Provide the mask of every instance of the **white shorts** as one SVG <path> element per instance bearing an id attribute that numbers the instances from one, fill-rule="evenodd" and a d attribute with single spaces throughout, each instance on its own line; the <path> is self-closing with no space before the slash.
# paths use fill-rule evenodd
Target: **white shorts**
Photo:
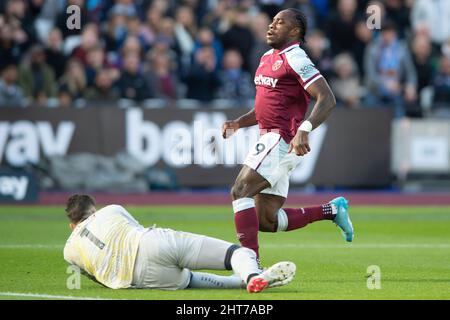
<path id="1" fill-rule="evenodd" d="M 260 193 L 271 194 L 287 198 L 289 187 L 289 179 L 292 172 L 298 165 L 302 158 L 294 153 L 288 153 L 289 146 L 279 134 L 274 132 L 268 132 L 262 136 L 250 150 L 244 162 L 244 164 L 256 171 L 270 183 L 271 187 L 262 190 Z"/>
<path id="2" fill-rule="evenodd" d="M 191 270 L 202 269 L 212 269 L 221 270 L 225 269 L 224 262 L 227 250 L 232 244 L 225 241 L 201 235 L 191 233 L 159 228 L 150 228 L 143 236 L 140 241 L 134 269 L 132 287 L 139 288 L 173 290 L 184 289 L 190 284 Z"/>

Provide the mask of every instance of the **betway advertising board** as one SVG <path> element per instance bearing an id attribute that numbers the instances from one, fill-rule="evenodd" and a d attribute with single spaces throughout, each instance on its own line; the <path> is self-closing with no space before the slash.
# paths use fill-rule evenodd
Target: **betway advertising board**
<path id="1" fill-rule="evenodd" d="M 215 110 L 208 109 L 184 110 L 170 108 L 157 110 L 102 108 L 68 109 L 25 109 L 5 108 L 0 110 L 0 165 L 9 165 L 20 168 L 29 163 L 37 163 L 45 157 L 61 156 L 84 152 L 112 156 L 119 152 L 125 151 L 134 156 L 150 167 L 169 168 L 174 172 L 180 185 L 187 187 L 220 187 L 232 184 L 248 152 L 258 138 L 259 132 L 256 127 L 241 130 L 225 141 L 221 135 L 221 126 L 224 121 L 237 117 L 249 111 L 245 109 Z M 390 183 L 390 141 L 391 111 L 383 109 L 351 110 L 337 109 L 326 123 L 311 133 L 310 140 L 312 152 L 306 156 L 292 175 L 291 182 L 295 185 L 313 184 L 319 186 L 368 186 L 382 186 Z"/>

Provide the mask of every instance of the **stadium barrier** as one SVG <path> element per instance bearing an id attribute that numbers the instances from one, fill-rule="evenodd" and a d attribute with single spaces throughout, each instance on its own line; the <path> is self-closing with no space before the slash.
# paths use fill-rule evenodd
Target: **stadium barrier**
<path id="1" fill-rule="evenodd" d="M 400 180 L 404 180 L 410 174 L 422 175 L 426 174 L 443 175 L 450 176 L 450 124 L 448 119 L 402 119 L 393 121 L 392 138 L 392 171 Z"/>
<path id="2" fill-rule="evenodd" d="M 228 119 L 233 119 L 248 111 L 247 109 L 195 109 L 183 110 L 171 108 L 154 110 L 133 108 L 34 109 L 4 108 L 0 110 L 0 165 L 8 165 L 20 168 L 49 157 L 71 155 L 78 153 L 90 153 L 109 156 L 125 151 L 139 159 L 148 167 L 173 170 L 178 183 L 181 187 L 226 187 L 232 184 L 251 145 L 256 141 L 258 134 L 257 128 L 242 130 L 226 141 L 221 136 L 221 124 Z M 353 110 L 337 109 L 327 123 L 314 131 L 310 136 L 312 152 L 293 173 L 291 181 L 293 185 L 302 185 L 356 187 L 381 187 L 391 184 L 390 162 L 391 158 L 390 150 L 392 113 L 386 109 L 365 109 Z"/>
<path id="3" fill-rule="evenodd" d="M 37 201 L 38 197 L 38 184 L 34 175 L 33 174 L 21 169 L 13 169 L 0 166 L 0 203 L 4 202 L 11 203 L 19 202 L 24 203 L 32 203 Z"/>

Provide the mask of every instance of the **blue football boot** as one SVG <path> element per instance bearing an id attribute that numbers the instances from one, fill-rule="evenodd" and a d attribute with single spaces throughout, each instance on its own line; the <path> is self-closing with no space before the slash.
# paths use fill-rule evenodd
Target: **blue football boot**
<path id="1" fill-rule="evenodd" d="M 352 242 L 354 235 L 354 229 L 351 221 L 349 216 L 348 207 L 348 201 L 343 197 L 339 197 L 329 201 L 337 207 L 337 213 L 335 218 L 333 221 L 341 230 L 344 237 L 347 242 Z"/>

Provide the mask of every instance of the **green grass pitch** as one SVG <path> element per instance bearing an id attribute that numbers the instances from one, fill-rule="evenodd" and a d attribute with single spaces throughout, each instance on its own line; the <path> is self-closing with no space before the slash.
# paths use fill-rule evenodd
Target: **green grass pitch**
<path id="1" fill-rule="evenodd" d="M 351 207 L 351 216 L 356 230 L 354 243 L 346 244 L 337 228 L 330 221 L 322 221 L 292 232 L 274 234 L 260 233 L 261 254 L 264 266 L 283 260 L 290 260 L 297 264 L 297 274 L 295 280 L 288 286 L 270 289 L 259 294 L 250 295 L 244 290 L 199 290 L 195 289 L 172 292 L 156 290 L 113 290 L 104 288 L 82 276 L 81 290 L 67 290 L 67 266 L 62 256 L 62 248 L 70 232 L 62 207 L 14 207 L 0 206 L 0 299 L 27 299 L 80 297 L 110 299 L 309 299 L 450 299 L 450 207 Z M 145 226 L 153 225 L 208 235 L 235 242 L 233 216 L 229 207 L 126 207 Z M 369 290 L 367 286 L 367 267 L 377 265 L 381 271 L 381 289 Z M 37 296 L 21 296 L 21 294 L 34 294 Z"/>

